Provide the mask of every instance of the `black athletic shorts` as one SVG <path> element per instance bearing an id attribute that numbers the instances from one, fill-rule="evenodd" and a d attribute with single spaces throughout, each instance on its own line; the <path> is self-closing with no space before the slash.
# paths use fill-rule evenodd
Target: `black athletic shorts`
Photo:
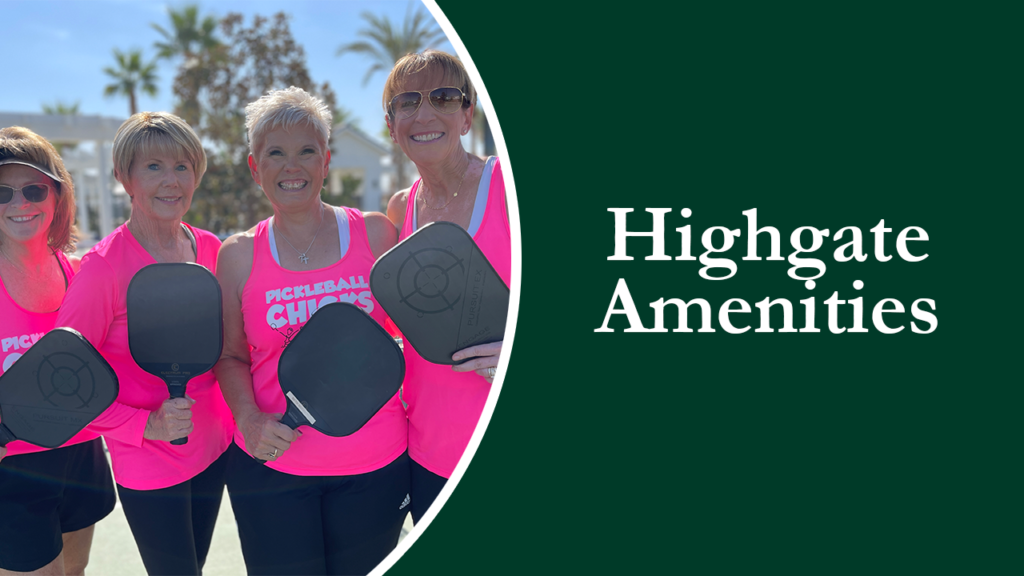
<path id="1" fill-rule="evenodd" d="M 409 457 L 404 453 L 383 468 L 363 474 L 344 476 L 299 476 L 282 473 L 260 464 L 236 446 L 231 445 L 227 482 L 228 490 L 237 524 L 248 575 L 293 575 L 366 574 L 396 547 L 409 506 Z"/>
<path id="2" fill-rule="evenodd" d="M 410 460 L 411 464 L 411 511 L 414 524 L 418 523 L 444 487 L 447 479 L 428 470 L 414 460 Z"/>
<path id="3" fill-rule="evenodd" d="M 113 482 L 101 440 L 97 439 L 79 444 L 41 452 L 5 457 L 0 463 L 0 569 L 26 572 L 39 569 L 53 561 L 63 550 L 62 533 L 74 532 L 91 526 L 112 512 L 116 501 Z"/>

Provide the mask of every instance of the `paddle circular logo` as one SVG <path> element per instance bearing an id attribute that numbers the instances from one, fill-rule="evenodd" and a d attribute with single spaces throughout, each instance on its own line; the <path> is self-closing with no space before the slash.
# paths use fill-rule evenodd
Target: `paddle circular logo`
<path id="1" fill-rule="evenodd" d="M 458 258 L 449 251 L 436 248 L 428 248 L 410 254 L 399 269 L 397 283 L 400 300 L 421 315 L 441 313 L 452 309 L 461 299 L 460 289 L 464 284 L 465 267 L 462 259 Z M 416 256 L 430 253 L 432 264 L 422 265 Z"/>
<path id="2" fill-rule="evenodd" d="M 55 407 L 73 409 L 86 408 L 95 396 L 95 383 L 93 374 L 89 366 L 75 355 L 67 353 L 56 353 L 46 357 L 37 372 L 37 384 L 44 399 Z"/>

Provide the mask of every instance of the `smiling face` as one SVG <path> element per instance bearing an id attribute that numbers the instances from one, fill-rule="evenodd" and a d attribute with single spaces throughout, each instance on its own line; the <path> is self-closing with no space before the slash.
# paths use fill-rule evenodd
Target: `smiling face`
<path id="1" fill-rule="evenodd" d="M 126 191 L 132 198 L 132 209 L 131 220 L 149 220 L 153 222 L 179 222 L 188 210 L 197 184 L 194 167 L 182 150 L 175 150 L 173 146 L 159 146 L 141 150 L 132 162 L 127 178 L 120 176 Z"/>
<path id="2" fill-rule="evenodd" d="M 254 149 L 256 154 L 249 157 L 249 166 L 254 179 L 261 187 L 275 208 L 297 207 L 319 202 L 319 194 L 329 170 L 330 152 L 322 141 L 320 132 L 311 125 L 302 123 L 286 128 L 276 128 L 269 131 Z"/>
<path id="3" fill-rule="evenodd" d="M 443 114 L 437 110 L 424 98 L 416 112 L 408 118 L 386 116 L 391 137 L 414 163 L 421 166 L 433 166 L 454 158 L 460 158 L 464 153 L 460 138 L 471 127 L 473 110 L 472 106 L 459 109 L 451 114 Z M 435 88 L 454 85 L 441 74 L 425 71 L 411 76 L 403 83 L 400 92 L 411 91 L 422 91 L 425 95 Z"/>
<path id="4" fill-rule="evenodd" d="M 0 204 L 0 242 L 14 242 L 47 241 L 49 228 L 54 216 L 57 197 L 59 193 L 58 185 L 54 180 L 31 167 L 17 164 L 0 165 L 0 184 L 18 189 L 31 184 L 45 184 L 50 186 L 50 192 L 42 202 L 35 203 L 27 201 L 20 190 L 15 192 L 12 200 L 5 204 Z"/>

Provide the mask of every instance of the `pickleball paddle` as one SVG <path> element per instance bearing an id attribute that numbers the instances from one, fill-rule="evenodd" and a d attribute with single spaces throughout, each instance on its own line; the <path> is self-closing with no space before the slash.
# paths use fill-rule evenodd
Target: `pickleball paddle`
<path id="1" fill-rule="evenodd" d="M 336 302 L 318 309 L 282 353 L 278 364 L 278 380 L 287 402 L 287 409 L 280 422 L 294 429 L 305 424 L 328 436 L 337 437 L 347 436 L 359 430 L 398 392 L 404 378 L 405 362 L 400 348 L 384 328 L 358 306 L 348 303 Z"/>
<path id="2" fill-rule="evenodd" d="M 94 347 L 77 332 L 69 328 L 56 328 L 43 336 L 24 353 L 0 378 L 0 447 L 16 439 L 47 448 L 55 448 L 65 443 L 109 407 L 117 397 L 119 389 L 115 373 Z"/>
<path id="3" fill-rule="evenodd" d="M 503 340 L 508 310 L 510 291 L 467 232 L 457 225 L 449 222 L 433 222 L 424 226 L 382 256 L 374 265 L 369 278 L 372 293 L 407 340 L 424 359 L 437 364 L 453 364 L 452 355 L 457 351 L 471 346 Z"/>
<path id="4" fill-rule="evenodd" d="M 185 397 L 187 381 L 211 369 L 220 358 L 223 343 L 221 290 L 217 279 L 203 266 L 192 263 L 159 263 L 145 266 L 132 278 L 127 293 L 127 320 L 129 347 L 134 360 L 145 371 L 166 381 L 171 399 Z M 170 441 L 174 445 L 186 444 L 186 437 Z"/>

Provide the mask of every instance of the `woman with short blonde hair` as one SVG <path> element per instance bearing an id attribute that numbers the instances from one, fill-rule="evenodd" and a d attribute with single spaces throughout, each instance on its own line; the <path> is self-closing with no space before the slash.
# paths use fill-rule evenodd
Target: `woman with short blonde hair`
<path id="1" fill-rule="evenodd" d="M 89 426 L 106 437 L 122 507 L 149 574 L 200 574 L 208 552 L 224 488 L 225 454 L 233 429 L 231 417 L 212 371 L 189 380 L 187 397 L 170 399 L 163 380 L 146 372 L 134 362 L 128 346 L 126 298 L 129 283 L 139 270 L 154 263 L 195 262 L 214 271 L 220 242 L 216 236 L 182 222 L 206 168 L 206 156 L 198 136 L 181 118 L 165 112 L 141 112 L 128 119 L 118 130 L 113 145 L 114 174 L 131 199 L 131 217 L 84 256 L 80 274 L 69 291 L 59 317 L 59 325 L 75 328 L 101 352 L 119 377 L 120 391 L 116 403 Z M 174 446 L 169 441 L 188 436 L 188 443 Z"/>
<path id="2" fill-rule="evenodd" d="M 449 54 L 432 49 L 406 56 L 397 62 L 385 85 L 383 103 L 390 136 L 416 166 L 421 177 L 410 188 L 396 193 L 388 203 L 388 216 L 400 232 L 400 241 L 430 222 L 452 222 L 467 230 L 504 282 L 511 286 L 511 236 L 501 164 L 497 157 L 480 158 L 464 150 L 461 139 L 471 129 L 476 93 L 461 61 Z M 421 357 L 412 346 L 404 346 L 407 371 L 403 387 L 409 421 L 409 454 L 412 461 L 412 516 L 418 522 L 453 472 L 479 420 L 493 380 L 502 346 L 501 341 L 463 349 L 453 355 L 454 366 L 432 364 Z"/>

